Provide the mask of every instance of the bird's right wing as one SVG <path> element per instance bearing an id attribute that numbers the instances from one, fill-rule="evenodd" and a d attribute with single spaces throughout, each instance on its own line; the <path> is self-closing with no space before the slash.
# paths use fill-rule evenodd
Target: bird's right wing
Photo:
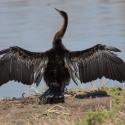
<path id="1" fill-rule="evenodd" d="M 27 85 L 31 85 L 33 83 L 34 79 L 34 73 L 36 72 L 35 84 L 36 83 L 38 85 L 41 79 L 46 67 L 48 62 L 48 58 L 46 57 L 44 57 L 44 53 L 31 52 L 16 46 L 15 47 L 11 47 L 7 49 L 0 51 L 0 55 L 3 55 L 4 53 L 4 56 L 0 58 L 0 86 L 7 82 L 11 80 L 14 80 L 22 83 Z"/>
<path id="2" fill-rule="evenodd" d="M 120 82 L 125 82 L 125 62 L 121 59 L 115 54 L 112 52 L 110 51 L 120 52 L 120 50 L 114 47 L 99 44 L 95 46 L 85 50 L 79 51 L 71 51 L 67 54 L 69 55 L 68 57 L 71 63 L 68 63 L 68 65 L 69 67 L 69 64 L 78 63 L 79 65 L 78 67 L 79 71 L 79 75 L 81 83 L 83 82 L 84 83 L 91 82 L 93 80 L 97 80 L 95 79 L 100 78 L 101 79 L 104 75 L 107 78 L 114 80 L 116 80 Z M 77 74 L 75 72 L 75 70 L 74 69 L 73 71 L 71 67 L 69 72 Z M 75 78 L 76 75 L 71 75 Z M 72 66 L 73 68 L 73 65 Z"/>

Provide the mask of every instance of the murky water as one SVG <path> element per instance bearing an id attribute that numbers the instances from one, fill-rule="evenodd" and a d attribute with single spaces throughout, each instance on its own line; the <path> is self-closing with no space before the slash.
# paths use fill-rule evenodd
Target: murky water
<path id="1" fill-rule="evenodd" d="M 53 9 L 56 8 L 66 11 L 69 17 L 69 23 L 67 31 L 63 39 L 63 42 L 66 47 L 71 50 L 80 50 L 88 48 L 100 43 L 101 44 L 105 44 L 110 46 L 114 46 L 122 50 L 122 53 L 117 54 L 125 61 L 125 0 L 83 0 L 79 1 L 63 0 L 52 0 L 48 2 L 40 0 L 35 1 L 33 0 L 0 0 L 0 50 L 16 45 L 31 51 L 44 51 L 50 48 L 52 44 L 52 40 L 55 34 L 60 28 L 62 23 L 62 19 L 60 15 Z M 27 91 L 28 86 L 12 81 L 0 87 L 0 98 L 6 97 L 21 97 L 21 95 L 26 89 Z M 117 85 L 121 86 L 125 86 L 125 85 L 118 82 L 110 81 L 109 84 Z M 39 90 L 43 89 L 40 86 L 38 89 Z M 88 87 L 89 83 L 84 86 Z M 40 84 L 44 84 L 43 80 Z"/>

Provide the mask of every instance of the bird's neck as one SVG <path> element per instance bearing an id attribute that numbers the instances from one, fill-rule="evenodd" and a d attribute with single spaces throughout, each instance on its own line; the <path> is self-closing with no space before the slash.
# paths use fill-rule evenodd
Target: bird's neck
<path id="1" fill-rule="evenodd" d="M 66 31 L 68 23 L 68 17 L 66 16 L 64 17 L 63 18 L 63 23 L 61 28 L 60 31 L 57 32 L 54 37 L 53 44 L 53 45 L 57 45 L 59 40 L 59 42 L 62 42 L 61 40 L 63 37 Z M 62 44 L 63 43 L 61 43 L 61 44 Z"/>
<path id="2" fill-rule="evenodd" d="M 65 48 L 63 44 L 62 45 L 62 40 L 60 39 L 58 40 L 53 41 L 53 48 L 56 49 L 60 49 L 58 48 L 62 49 Z"/>
<path id="3" fill-rule="evenodd" d="M 60 37 L 59 35 L 60 39 L 62 39 L 66 31 L 68 23 L 68 18 L 67 17 L 63 17 L 63 23 L 61 28 L 59 32 Z"/>

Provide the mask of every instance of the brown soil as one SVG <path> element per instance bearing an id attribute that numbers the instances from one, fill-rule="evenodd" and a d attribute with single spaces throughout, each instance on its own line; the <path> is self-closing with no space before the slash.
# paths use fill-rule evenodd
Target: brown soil
<path id="1" fill-rule="evenodd" d="M 65 97 L 65 103 L 51 104 L 43 104 L 39 105 L 38 102 L 38 97 L 41 95 L 34 95 L 27 97 L 23 98 L 13 99 L 8 100 L 8 99 L 0 101 L 0 125 L 72 125 L 75 123 L 74 122 L 78 121 L 86 116 L 87 112 L 88 109 L 92 108 L 95 110 L 100 107 L 100 105 L 106 109 L 109 109 L 110 107 L 110 99 L 104 91 L 100 90 L 95 90 L 97 91 L 85 92 L 83 93 L 82 91 L 72 92 L 66 92 Z"/>

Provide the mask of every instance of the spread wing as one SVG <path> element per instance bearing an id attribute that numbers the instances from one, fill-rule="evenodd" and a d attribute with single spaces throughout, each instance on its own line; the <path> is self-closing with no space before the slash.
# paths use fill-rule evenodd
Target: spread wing
<path id="1" fill-rule="evenodd" d="M 36 75 L 37 75 L 35 79 L 35 83 L 39 84 L 39 82 L 42 78 L 42 76 L 44 72 L 45 65 L 48 63 L 44 64 L 46 62 L 47 58 L 44 57 L 44 53 L 40 53 L 32 52 L 25 50 L 19 47 L 15 46 L 16 47 L 11 47 L 7 49 L 0 51 L 0 55 L 4 54 L 4 56 L 0 58 L 0 86 L 7 82 L 11 80 L 14 80 L 22 83 L 27 85 L 31 85 L 33 83 L 34 79 L 34 74 L 36 71 Z M 42 64 L 42 65 L 39 64 L 43 63 Z"/>
<path id="2" fill-rule="evenodd" d="M 91 48 L 81 51 L 70 51 L 68 54 L 71 62 L 74 63 L 72 62 L 78 63 L 79 75 L 80 81 L 84 83 L 89 82 L 93 81 L 91 80 L 97 80 L 95 79 L 100 78 L 101 79 L 104 75 L 107 78 L 114 80 L 116 80 L 120 82 L 124 82 L 125 80 L 125 62 L 113 53 L 110 51 L 120 52 L 120 50 L 114 47 L 112 47 L 104 45 L 99 44 Z M 71 69 L 70 67 L 70 72 L 74 72 Z M 75 74 L 74 77 L 76 76 L 77 77 Z"/>

